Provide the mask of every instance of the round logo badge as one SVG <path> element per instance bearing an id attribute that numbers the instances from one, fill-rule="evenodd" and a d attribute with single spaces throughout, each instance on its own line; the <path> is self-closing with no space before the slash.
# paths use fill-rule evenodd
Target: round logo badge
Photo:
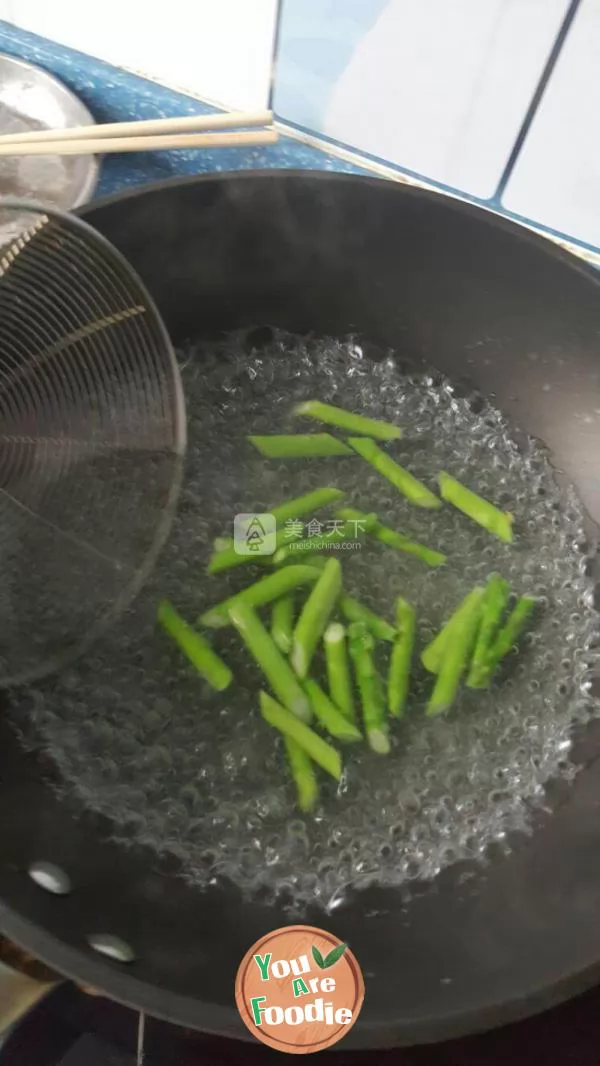
<path id="1" fill-rule="evenodd" d="M 264 936 L 252 946 L 243 959 L 237 972 L 235 992 L 237 1006 L 244 1023 L 256 1038 L 279 1051 L 295 1054 L 307 1054 L 328 1048 L 343 1038 L 358 1018 L 364 998 L 364 981 L 358 962 L 348 946 L 330 933 L 311 926 L 296 925 L 278 929 Z"/>

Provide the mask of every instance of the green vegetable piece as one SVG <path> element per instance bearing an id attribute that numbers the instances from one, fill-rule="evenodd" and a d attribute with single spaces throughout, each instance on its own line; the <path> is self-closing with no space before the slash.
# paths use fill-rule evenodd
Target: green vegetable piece
<path id="1" fill-rule="evenodd" d="M 216 537 L 213 542 L 213 549 L 215 553 L 218 553 L 229 549 L 233 547 L 234 541 L 232 537 Z"/>
<path id="2" fill-rule="evenodd" d="M 348 622 L 363 622 L 377 639 L 391 642 L 395 640 L 396 632 L 394 626 L 349 595 L 343 594 L 340 600 L 340 609 Z"/>
<path id="3" fill-rule="evenodd" d="M 481 619 L 466 685 L 471 688 L 482 688 L 487 687 L 490 677 L 486 664 L 487 655 L 493 643 L 494 637 L 499 626 L 507 604 L 510 593 L 510 586 L 499 574 L 492 574 L 488 580 L 482 603 Z"/>
<path id="4" fill-rule="evenodd" d="M 323 957 L 318 948 L 314 944 L 311 949 L 311 952 L 314 960 L 320 969 L 324 969 L 325 965 Z"/>
<path id="5" fill-rule="evenodd" d="M 331 967 L 342 957 L 348 946 L 348 943 L 342 943 L 333 948 L 327 955 L 323 961 L 323 968 L 326 969 Z"/>
<path id="6" fill-rule="evenodd" d="M 309 492 L 301 496 L 285 502 L 271 509 L 270 513 L 275 519 L 277 527 L 277 547 L 285 544 L 287 540 L 286 531 L 282 528 L 288 519 L 300 518 L 307 514 L 312 514 L 329 505 L 340 501 L 344 496 L 344 491 L 331 487 L 326 487 Z M 221 549 L 215 542 L 215 552 L 209 561 L 208 572 L 214 574 L 241 565 L 254 562 L 263 562 L 272 560 L 274 556 L 250 556 L 240 555 L 235 552 L 233 538 L 218 538 L 218 542 L 225 541 Z"/>
<path id="7" fill-rule="evenodd" d="M 296 742 L 309 757 L 334 778 L 339 781 L 342 769 L 341 758 L 337 750 L 324 740 L 307 725 L 262 690 L 260 696 L 260 708 L 262 716 L 271 726 L 280 732 L 286 737 Z"/>
<path id="8" fill-rule="evenodd" d="M 340 517 L 346 521 L 364 524 L 367 519 L 371 519 L 366 531 L 371 533 L 379 541 L 399 551 L 412 555 L 432 567 L 440 566 L 447 561 L 447 556 L 410 539 L 403 534 L 381 524 L 374 515 L 366 515 L 352 508 L 341 508 L 336 511 L 336 517 Z"/>
<path id="9" fill-rule="evenodd" d="M 295 628 L 290 662 L 299 678 L 307 678 L 313 655 L 327 625 L 331 613 L 340 593 L 342 582 L 340 561 L 333 558 L 328 560 L 302 609 Z"/>
<path id="10" fill-rule="evenodd" d="M 359 731 L 332 702 L 316 681 L 312 679 L 306 679 L 304 686 L 306 692 L 309 697 L 315 717 L 322 727 L 328 731 L 335 738 L 345 742 L 354 742 L 362 739 Z"/>
<path id="11" fill-rule="evenodd" d="M 352 687 L 352 682 L 346 644 L 346 630 L 342 624 L 335 622 L 329 625 L 325 631 L 323 639 L 326 663 L 329 692 L 332 700 L 349 722 L 354 723 L 356 718 Z"/>
<path id="12" fill-rule="evenodd" d="M 431 673 L 438 673 L 442 663 L 448 639 L 454 626 L 466 615 L 470 614 L 472 604 L 478 602 L 485 588 L 479 586 L 469 592 L 433 640 L 424 650 L 421 655 L 422 664 Z"/>
<path id="13" fill-rule="evenodd" d="M 205 639 L 191 628 L 168 601 L 164 600 L 159 604 L 157 616 L 159 623 L 172 638 L 198 671 L 212 687 L 219 691 L 226 689 L 232 681 L 233 676 L 231 670 L 213 650 Z"/>
<path id="14" fill-rule="evenodd" d="M 468 611 L 464 611 L 460 618 L 456 621 L 447 639 L 441 664 L 427 708 L 427 716 L 434 716 L 444 713 L 449 710 L 456 696 L 462 676 L 467 667 L 476 637 L 481 615 L 481 606 L 485 589 L 477 589 L 478 595 L 472 598 Z"/>
<path id="15" fill-rule="evenodd" d="M 318 574 L 314 566 L 292 565 L 284 569 L 271 573 L 252 584 L 235 595 L 207 610 L 199 617 L 198 622 L 203 625 L 210 628 L 220 628 L 230 625 L 229 611 L 232 604 L 238 600 L 244 602 L 253 607 L 258 607 L 272 602 L 284 596 L 302 585 L 312 583 L 317 580 Z"/>
<path id="16" fill-rule="evenodd" d="M 371 440 L 352 437 L 347 441 L 355 451 L 389 481 L 408 499 L 417 506 L 430 509 L 437 509 L 441 508 L 441 502 L 437 496 L 409 472 L 394 461 L 387 453 L 383 451 Z"/>
<path id="17" fill-rule="evenodd" d="M 352 450 L 340 440 L 327 433 L 315 434 L 281 435 L 249 436 L 248 439 L 261 454 L 267 458 L 275 459 L 280 458 L 308 458 L 353 455 Z"/>
<path id="18" fill-rule="evenodd" d="M 415 609 L 405 600 L 399 597 L 396 602 L 397 634 L 392 650 L 388 675 L 388 709 L 390 714 L 395 717 L 401 717 L 404 712 L 410 684 L 410 678 L 415 639 L 416 623 Z"/>
<path id="19" fill-rule="evenodd" d="M 274 602 L 271 617 L 271 634 L 275 643 L 280 650 L 287 656 L 291 650 L 293 634 L 294 612 L 294 598 L 291 593 Z"/>
<path id="20" fill-rule="evenodd" d="M 535 598 L 528 596 L 521 596 L 488 651 L 485 662 L 485 667 L 490 677 L 500 662 L 514 647 L 537 603 Z"/>
<path id="21" fill-rule="evenodd" d="M 345 496 L 343 491 L 333 487 L 324 487 L 310 492 L 281 504 L 271 509 L 270 513 L 275 517 L 278 526 L 282 525 L 289 519 L 299 518 L 307 515 L 311 515 L 329 505 L 337 502 Z"/>
<path id="22" fill-rule="evenodd" d="M 332 405 L 313 400 L 298 404 L 294 409 L 294 414 L 316 420 L 334 426 L 352 433 L 361 434 L 385 441 L 399 439 L 402 435 L 402 431 L 397 427 L 383 421 L 371 419 L 364 416 L 351 413 Z"/>
<path id="23" fill-rule="evenodd" d="M 310 721 L 311 717 L 310 703 L 298 680 L 295 676 L 288 663 L 279 650 L 252 607 L 237 600 L 230 608 L 230 618 L 250 652 L 262 670 L 278 699 L 296 716 L 306 722 Z"/>
<path id="24" fill-rule="evenodd" d="M 243 565 L 251 563 L 263 563 L 271 561 L 274 555 L 248 555 L 240 554 L 236 551 L 235 546 L 231 546 L 215 553 L 210 557 L 207 569 L 209 574 L 215 574 Z M 285 529 L 277 529 L 276 535 L 275 552 L 279 546 L 285 543 Z"/>
<path id="25" fill-rule="evenodd" d="M 307 753 L 297 743 L 289 737 L 285 737 L 284 742 L 290 771 L 296 786 L 299 808 L 303 811 L 310 811 L 315 807 L 318 797 L 318 785 L 313 763 Z"/>
<path id="26" fill-rule="evenodd" d="M 348 629 L 350 655 L 353 660 L 356 680 L 360 695 L 364 728 L 367 741 L 372 750 L 379 754 L 388 754 L 390 749 L 384 701 L 382 697 L 380 680 L 377 674 L 373 656 L 373 651 L 375 642 L 372 634 L 363 622 L 353 622 Z"/>
<path id="27" fill-rule="evenodd" d="M 511 543 L 513 539 L 512 524 L 514 520 L 512 514 L 500 510 L 491 503 L 468 489 L 445 472 L 441 472 L 438 477 L 441 495 L 443 499 L 450 503 L 482 527 L 506 543 Z"/>

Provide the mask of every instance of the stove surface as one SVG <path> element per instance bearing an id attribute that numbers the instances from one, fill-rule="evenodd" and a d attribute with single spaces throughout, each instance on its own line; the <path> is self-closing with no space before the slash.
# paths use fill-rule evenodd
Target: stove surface
<path id="1" fill-rule="evenodd" d="M 336 1052 L 323 1052 L 318 1057 L 319 1066 L 327 1062 L 334 1066 L 529 1066 L 533 1063 L 555 1063 L 559 1066 L 597 1066 L 600 1062 L 600 989 L 595 989 L 562 1006 L 530 1020 L 482 1035 L 442 1044 L 387 1051 L 363 1052 L 344 1052 L 342 1044 Z M 137 1066 L 138 1014 L 102 998 L 89 996 L 72 986 L 65 984 L 57 988 L 38 1004 L 13 1032 L 0 1053 L 0 1066 Z M 142 1066 L 268 1066 L 283 1055 L 255 1043 L 242 1044 L 208 1037 L 147 1018 L 145 1029 L 145 1050 Z"/>

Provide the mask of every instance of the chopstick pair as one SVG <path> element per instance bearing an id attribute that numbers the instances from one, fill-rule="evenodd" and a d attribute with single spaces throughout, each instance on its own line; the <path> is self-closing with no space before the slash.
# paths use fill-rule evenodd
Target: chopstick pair
<path id="1" fill-rule="evenodd" d="M 203 116 L 197 115 L 85 126 L 54 130 L 45 130 L 0 136 L 0 156 L 49 154 L 58 155 L 100 154 L 115 152 L 147 151 L 178 148 L 229 147 L 274 144 L 279 138 L 272 125 L 273 115 L 271 111 L 254 112 L 233 112 Z M 234 132 L 205 132 L 236 129 Z M 254 131 L 247 127 L 268 127 Z"/>

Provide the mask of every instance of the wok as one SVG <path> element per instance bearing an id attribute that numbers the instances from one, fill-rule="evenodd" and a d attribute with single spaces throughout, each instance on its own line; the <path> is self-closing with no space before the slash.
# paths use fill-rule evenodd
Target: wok
<path id="1" fill-rule="evenodd" d="M 96 203 L 81 213 L 128 258 L 154 297 L 175 343 L 240 327 L 280 326 L 299 333 L 358 334 L 372 354 L 391 346 L 416 363 L 431 365 L 489 397 L 522 430 L 542 439 L 577 488 L 593 521 L 600 520 L 600 286 L 595 271 L 551 242 L 490 213 L 439 195 L 375 179 L 327 174 L 264 172 L 201 178 L 163 184 Z M 532 835 L 514 840 L 510 854 L 491 854 L 484 866 L 453 866 L 406 904 L 395 890 L 368 890 L 326 919 L 318 910 L 307 918 L 349 941 L 366 974 L 366 1005 L 344 1046 L 371 1047 L 437 1040 L 508 1022 L 569 997 L 600 978 L 600 752 L 598 731 L 590 726 L 578 736 L 573 756 L 582 766 L 574 784 L 550 786 L 547 811 L 539 812 Z M 244 1039 L 247 1035 L 234 1007 L 233 982 L 239 961 L 256 938 L 290 920 L 285 911 L 242 901 L 235 890 L 218 887 L 201 894 L 176 876 L 176 867 L 140 850 L 121 850 L 109 841 L 110 824 L 90 815 L 76 820 L 53 786 L 53 766 L 22 750 L 5 717 L 0 723 L 0 930 L 53 967 L 126 1003 L 180 1024 Z M 43 891 L 26 875 L 31 862 L 41 859 L 57 863 L 71 876 L 72 892 L 59 898 Z M 135 961 L 127 965 L 101 957 L 88 946 L 87 936 L 101 932 L 118 936 L 134 947 Z"/>

